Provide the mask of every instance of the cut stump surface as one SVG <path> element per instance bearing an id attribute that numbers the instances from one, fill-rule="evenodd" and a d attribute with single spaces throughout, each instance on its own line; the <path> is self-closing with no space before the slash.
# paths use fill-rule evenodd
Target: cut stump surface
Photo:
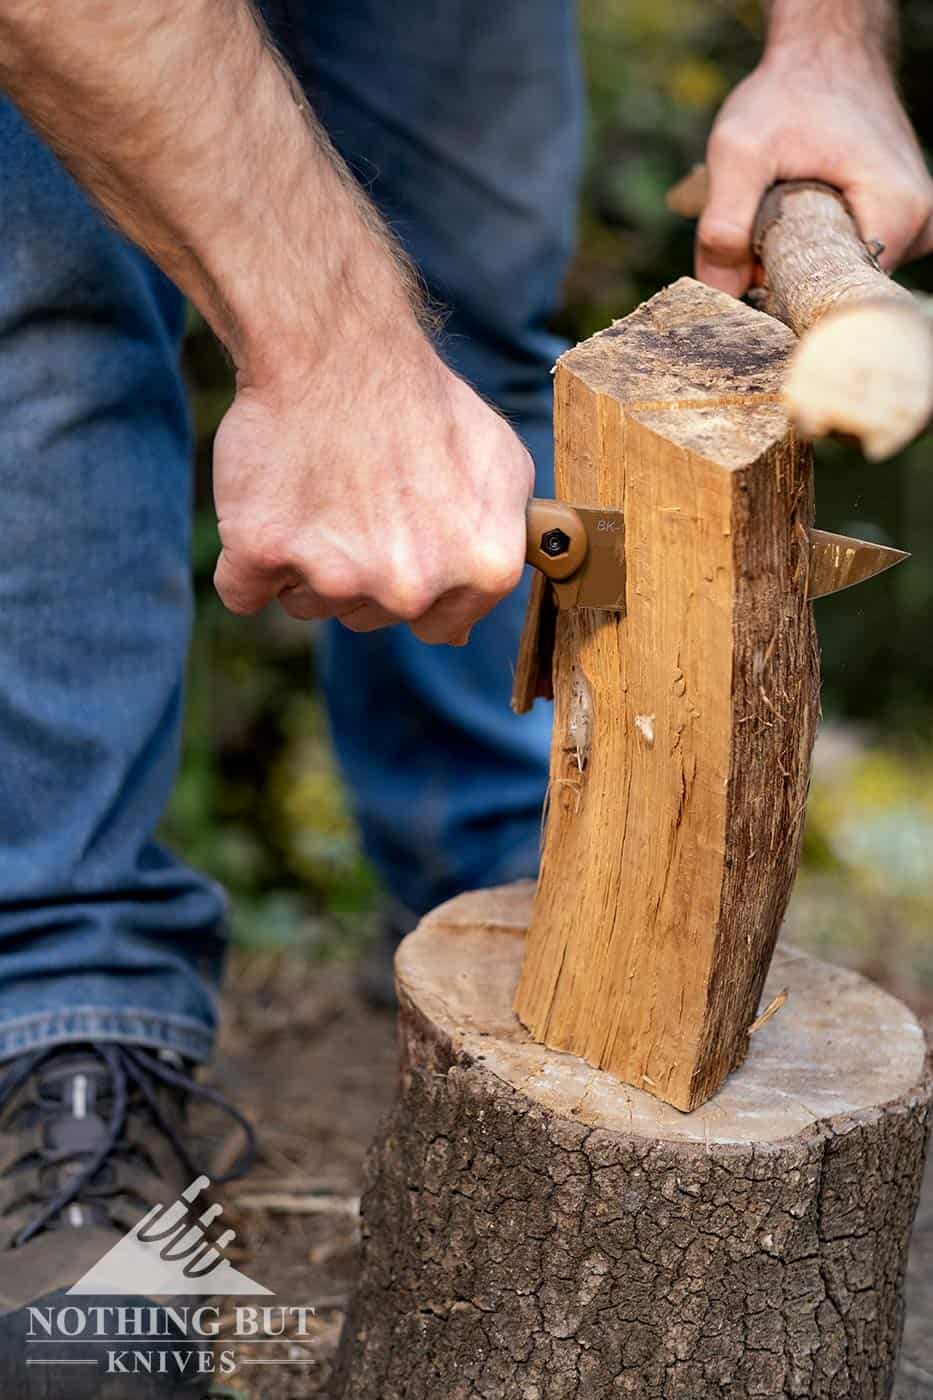
<path id="1" fill-rule="evenodd" d="M 398 1102 L 372 1150 L 360 1282 L 344 1331 L 335 1396 L 347 1400 L 587 1400 L 623 1396 L 679 1400 L 891 1396 L 902 1321 L 903 1272 L 921 1177 L 931 1094 L 922 1029 L 904 1005 L 858 975 L 779 947 L 761 1004 L 787 989 L 787 1003 L 752 1036 L 749 1057 L 714 1099 L 688 1116 L 575 1057 L 534 1043 L 511 1009 L 531 907 L 531 884 L 461 896 L 429 915 L 398 952 L 402 1071 Z"/>

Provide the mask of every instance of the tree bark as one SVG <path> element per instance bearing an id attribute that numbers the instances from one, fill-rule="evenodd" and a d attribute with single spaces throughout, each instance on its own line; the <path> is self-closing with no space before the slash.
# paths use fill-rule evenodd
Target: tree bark
<path id="1" fill-rule="evenodd" d="M 624 509 L 627 607 L 623 615 L 580 609 L 558 615 L 554 657 L 555 722 L 541 875 L 515 1009 L 538 1041 L 576 1054 L 686 1111 L 705 1101 L 741 1059 L 798 861 L 818 704 L 819 671 L 811 608 L 807 601 L 808 537 L 813 511 L 811 454 L 792 432 L 776 397 L 794 337 L 776 321 L 685 277 L 613 327 L 563 355 L 554 381 L 557 495 L 574 504 Z M 536 670 L 526 644 L 516 680 L 533 689 Z"/>
<path id="2" fill-rule="evenodd" d="M 895 282 L 880 268 L 873 250 L 863 242 L 842 196 L 821 182 L 795 181 L 775 185 L 764 197 L 757 216 L 753 243 L 767 275 L 760 303 L 768 313 L 783 320 L 800 338 L 830 311 L 850 303 L 886 305 L 914 312 L 917 306 L 910 292 Z"/>
<path id="3" fill-rule="evenodd" d="M 787 1005 L 754 1033 L 752 1052 L 714 1102 L 688 1117 L 572 1057 L 535 1045 L 510 1011 L 532 899 L 529 885 L 461 896 L 433 913 L 402 946 L 398 958 L 402 1069 L 399 1101 L 372 1148 L 364 1206 L 362 1273 L 342 1337 L 333 1400 L 657 1400 L 883 1399 L 891 1394 L 901 1328 L 904 1263 L 921 1176 L 931 1095 L 922 1031 L 908 1010 L 865 979 L 780 949 L 766 996 L 786 988 Z"/>

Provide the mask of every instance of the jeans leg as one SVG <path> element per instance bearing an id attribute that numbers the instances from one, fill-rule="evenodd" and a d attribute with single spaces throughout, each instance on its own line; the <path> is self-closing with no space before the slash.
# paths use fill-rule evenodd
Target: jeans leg
<path id="1" fill-rule="evenodd" d="M 145 258 L 110 229 L 15 110 L 0 100 L 0 204 L 4 212 L 0 262 L 0 782 L 0 1057 L 61 1040 L 113 1038 L 175 1048 L 195 1058 L 207 1057 L 216 1016 L 214 987 L 222 960 L 223 895 L 151 840 L 174 778 L 178 755 L 183 672 L 191 618 L 189 427 L 177 359 L 184 314 L 182 298 Z"/>
<path id="2" fill-rule="evenodd" d="M 553 493 L 550 369 L 563 346 L 547 329 L 574 241 L 583 110 L 573 0 L 403 0 L 347 0 L 339 6 L 308 6 L 293 0 L 268 0 L 266 17 L 339 148 L 375 199 L 419 266 L 432 295 L 450 311 L 442 348 L 449 362 L 509 417 L 535 457 L 538 494 Z M 327 631 L 322 670 L 338 755 L 351 787 L 367 848 L 393 897 L 416 915 L 457 891 L 535 874 L 548 762 L 550 715 L 540 704 L 531 715 L 516 718 L 508 708 L 512 669 L 527 596 L 527 582 L 475 629 L 467 649 L 423 646 L 403 627 L 358 637 L 333 623 Z"/>

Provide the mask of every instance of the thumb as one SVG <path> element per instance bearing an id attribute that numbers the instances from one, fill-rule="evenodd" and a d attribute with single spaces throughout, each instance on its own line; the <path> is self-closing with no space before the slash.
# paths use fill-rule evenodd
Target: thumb
<path id="1" fill-rule="evenodd" d="M 751 245 L 752 228 L 759 204 L 770 180 L 763 161 L 755 158 L 750 150 L 737 146 L 727 135 L 714 132 L 707 154 L 709 196 L 698 225 L 695 257 L 697 278 L 738 298 L 748 289 L 754 279 L 754 257 Z"/>

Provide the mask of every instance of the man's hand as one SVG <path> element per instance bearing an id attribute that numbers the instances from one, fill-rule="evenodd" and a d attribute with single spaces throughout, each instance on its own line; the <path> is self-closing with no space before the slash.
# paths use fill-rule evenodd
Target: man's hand
<path id="1" fill-rule="evenodd" d="M 767 48 L 759 67 L 729 96 L 715 123 L 708 146 L 709 197 L 697 230 L 697 277 L 738 297 L 753 283 L 755 269 L 749 240 L 757 207 L 766 188 L 778 179 L 817 178 L 842 189 L 856 218 L 863 239 L 883 242 L 882 264 L 888 268 L 933 250 L 933 186 L 920 147 L 897 93 L 888 57 L 890 8 L 878 0 L 775 0 Z"/>
<path id="2" fill-rule="evenodd" d="M 151 255 L 200 308 L 235 360 L 239 390 L 215 444 L 215 496 L 223 548 L 215 579 L 222 598 L 235 612 L 253 612 L 275 597 L 298 618 L 335 616 L 360 632 L 403 619 L 427 642 L 464 641 L 470 626 L 517 583 L 524 559 L 524 515 L 534 476 L 529 456 L 509 426 L 441 363 L 419 323 L 419 288 L 387 230 L 321 129 L 291 74 L 278 59 L 249 0 L 40 0 L 0 0 L 0 82 L 113 220 Z"/>
<path id="3" fill-rule="evenodd" d="M 233 612 L 251 613 L 276 597 L 290 615 L 301 618 L 337 617 L 353 631 L 367 631 L 405 619 L 423 641 L 465 643 L 470 626 L 517 584 L 525 558 L 525 507 L 533 485 L 532 460 L 506 422 L 444 366 L 413 321 L 401 337 L 397 326 L 361 325 L 357 336 L 334 344 L 305 377 L 293 370 L 257 387 L 244 382 L 216 437 L 214 491 L 223 548 L 214 581 L 223 600 Z"/>

